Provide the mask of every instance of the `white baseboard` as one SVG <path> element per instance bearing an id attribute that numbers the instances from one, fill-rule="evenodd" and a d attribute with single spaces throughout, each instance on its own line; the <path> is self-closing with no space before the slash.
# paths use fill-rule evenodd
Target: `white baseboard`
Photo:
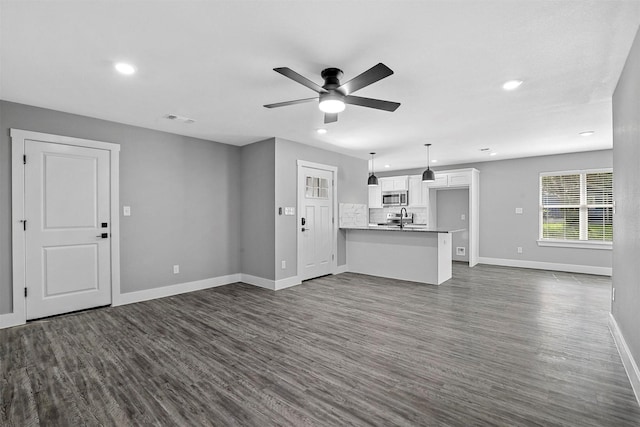
<path id="1" fill-rule="evenodd" d="M 247 274 L 241 272 L 241 276 L 240 280 L 241 282 L 260 287 L 272 290 L 275 290 L 275 281 L 273 280 Z"/>
<path id="2" fill-rule="evenodd" d="M 272 290 L 279 290 L 291 287 L 297 285 L 301 284 L 301 282 L 297 276 L 295 276 L 283 279 L 277 280 L 266 279 L 264 278 L 243 273 L 241 276 L 241 282 L 264 288 Z"/>
<path id="3" fill-rule="evenodd" d="M 220 286 L 241 281 L 241 274 L 234 274 L 224 276 L 177 284 L 163 287 L 144 290 L 121 294 L 114 298 L 112 305 L 117 306 L 160 298 Z"/>
<path id="4" fill-rule="evenodd" d="M 612 268 L 608 267 L 602 267 L 583 265 L 566 264 L 534 261 L 507 259 L 505 259 L 482 257 L 478 257 L 478 263 L 483 264 L 524 268 L 548 270 L 597 275 L 608 276 L 612 276 Z"/>
<path id="5" fill-rule="evenodd" d="M 336 271 L 332 274 L 339 274 L 348 272 L 348 265 L 346 264 L 342 265 L 337 266 Z"/>
<path id="6" fill-rule="evenodd" d="M 275 290 L 279 290 L 284 289 L 301 284 L 301 282 L 297 276 L 287 278 L 278 280 L 275 283 Z"/>
<path id="7" fill-rule="evenodd" d="M 15 313 L 9 313 L 5 314 L 0 314 L 0 329 L 21 325 L 26 323 L 23 317 L 18 315 Z"/>
<path id="8" fill-rule="evenodd" d="M 637 401 L 640 405 L 640 370 L 631 353 L 612 313 L 609 313 L 609 327 L 622 360 L 625 369 L 635 395 Z"/>

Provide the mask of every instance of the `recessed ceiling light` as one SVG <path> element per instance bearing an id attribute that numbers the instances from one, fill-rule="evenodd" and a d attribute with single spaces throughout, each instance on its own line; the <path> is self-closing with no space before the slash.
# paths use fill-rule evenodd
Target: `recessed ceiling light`
<path id="1" fill-rule="evenodd" d="M 323 128 L 318 128 L 320 129 L 316 129 L 316 132 L 319 134 L 325 134 L 327 133 L 327 129 Z"/>
<path id="2" fill-rule="evenodd" d="M 390 168 L 390 165 L 389 164 L 385 164 L 384 167 L 386 168 Z"/>
<path id="3" fill-rule="evenodd" d="M 506 82 L 502 86 L 504 90 L 513 90 L 518 88 L 523 82 L 522 80 L 510 80 Z"/>
<path id="4" fill-rule="evenodd" d="M 121 62 L 120 63 L 116 63 L 114 66 L 117 71 L 122 74 L 127 75 L 131 75 L 135 73 L 136 72 L 136 68 L 132 65 L 127 63 Z"/>
<path id="5" fill-rule="evenodd" d="M 498 154 L 495 152 L 493 152 L 488 155 L 492 156 L 496 156 Z"/>
<path id="6" fill-rule="evenodd" d="M 596 132 L 594 131 L 583 131 L 585 132 L 580 132 L 579 135 L 582 136 L 590 136 L 594 134 Z"/>
<path id="7" fill-rule="evenodd" d="M 436 159 L 432 159 L 431 161 L 432 163 L 436 163 L 439 161 Z"/>

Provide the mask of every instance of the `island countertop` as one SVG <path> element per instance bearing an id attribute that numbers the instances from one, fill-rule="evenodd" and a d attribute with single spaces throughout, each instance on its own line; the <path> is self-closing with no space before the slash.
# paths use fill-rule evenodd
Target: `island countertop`
<path id="1" fill-rule="evenodd" d="M 349 230 L 364 230 L 387 231 L 410 232 L 417 232 L 440 233 L 451 233 L 463 231 L 466 229 L 450 229 L 436 228 L 426 227 L 411 225 L 405 225 L 403 229 L 398 226 L 384 226 L 370 225 L 368 226 L 346 226 L 340 227 L 340 229 Z"/>

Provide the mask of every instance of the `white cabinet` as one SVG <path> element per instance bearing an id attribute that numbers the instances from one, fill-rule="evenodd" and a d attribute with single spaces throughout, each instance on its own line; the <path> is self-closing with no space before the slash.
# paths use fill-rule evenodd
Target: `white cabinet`
<path id="1" fill-rule="evenodd" d="M 369 208 L 382 208 L 382 192 L 381 185 L 376 186 L 368 186 L 368 192 Z"/>
<path id="2" fill-rule="evenodd" d="M 439 188 L 448 187 L 449 185 L 449 174 L 447 173 L 440 173 L 436 172 L 435 175 L 435 181 L 427 184 L 429 188 Z"/>
<path id="3" fill-rule="evenodd" d="M 451 187 L 463 186 L 466 187 L 471 184 L 471 171 L 465 171 L 463 172 L 450 172 L 448 175 L 448 186 Z"/>
<path id="4" fill-rule="evenodd" d="M 379 179 L 381 191 L 385 192 L 390 191 L 408 191 L 408 176 L 399 176 L 397 177 L 387 177 Z"/>
<path id="5" fill-rule="evenodd" d="M 422 175 L 414 175 L 409 177 L 408 181 L 409 185 L 409 191 L 408 195 L 410 207 L 428 207 L 429 197 L 428 193 L 429 189 L 426 183 L 422 182 Z"/>
<path id="6" fill-rule="evenodd" d="M 431 188 L 458 187 L 468 187 L 471 183 L 471 177 L 472 173 L 471 170 L 465 170 L 458 172 L 435 172 L 435 181 L 427 185 Z"/>

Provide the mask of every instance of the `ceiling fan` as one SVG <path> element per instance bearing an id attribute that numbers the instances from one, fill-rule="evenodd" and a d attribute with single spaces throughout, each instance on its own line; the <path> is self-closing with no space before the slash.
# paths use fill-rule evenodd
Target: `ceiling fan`
<path id="1" fill-rule="evenodd" d="M 342 85 L 339 80 L 343 75 L 343 71 L 337 68 L 327 68 L 321 71 L 321 76 L 325 82 L 323 86 L 318 85 L 287 67 L 274 68 L 275 71 L 305 86 L 318 93 L 318 97 L 301 99 L 264 105 L 267 108 L 274 108 L 314 101 L 319 101 L 319 109 L 325 113 L 324 124 L 338 121 L 338 113 L 345 109 L 345 104 L 349 104 L 393 112 L 399 107 L 400 103 L 361 97 L 351 95 L 352 93 L 387 77 L 393 74 L 392 70 L 382 63 L 378 64 Z"/>

